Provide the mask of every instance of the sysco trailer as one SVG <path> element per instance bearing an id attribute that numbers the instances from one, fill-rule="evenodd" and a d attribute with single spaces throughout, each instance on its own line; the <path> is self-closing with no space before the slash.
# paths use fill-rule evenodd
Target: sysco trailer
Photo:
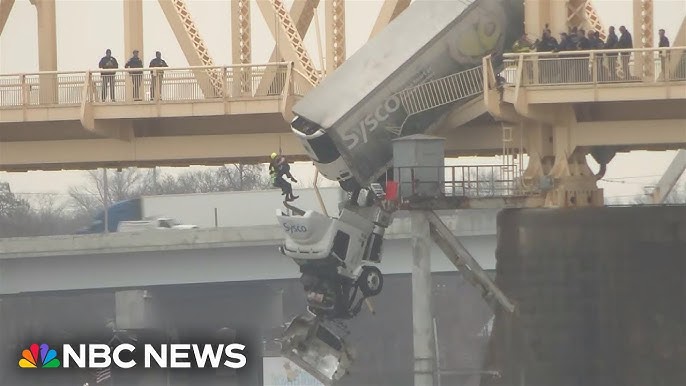
<path id="1" fill-rule="evenodd" d="M 386 173 L 392 162 L 391 140 L 398 137 L 427 132 L 439 124 L 443 116 L 453 108 L 479 96 L 483 88 L 481 72 L 482 58 L 490 54 L 501 54 L 505 48 L 509 47 L 523 34 L 523 1 L 516 0 L 416 0 L 383 30 L 348 59 L 294 106 L 292 128 L 319 170 L 327 178 L 339 182 L 345 191 L 351 192 L 368 186 Z M 450 76 L 450 81 L 422 89 L 421 85 Z M 470 76 L 460 77 L 460 72 Z"/>

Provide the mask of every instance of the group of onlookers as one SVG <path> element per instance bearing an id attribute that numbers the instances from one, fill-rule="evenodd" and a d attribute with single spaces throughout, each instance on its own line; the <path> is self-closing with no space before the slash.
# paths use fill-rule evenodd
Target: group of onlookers
<path id="1" fill-rule="evenodd" d="M 108 87 L 111 101 L 115 101 L 115 71 L 101 71 L 102 83 L 102 101 L 106 100 Z M 143 71 L 129 71 L 133 86 L 133 98 L 137 101 L 141 100 L 140 94 L 142 81 Z M 99 68 L 107 70 L 118 69 L 119 67 L 118 61 L 111 54 L 111 50 L 107 48 L 106 55 L 99 61 Z M 152 72 L 150 88 L 150 98 L 154 100 L 156 90 L 158 90 L 158 95 L 161 90 L 161 86 L 163 71 Z M 126 63 L 124 67 L 133 69 L 144 68 L 143 63 L 139 56 L 139 51 L 134 49 L 132 57 Z M 149 68 L 169 67 L 163 58 L 162 60 L 161 52 L 157 51 L 155 57 L 149 64 Z"/>
<path id="2" fill-rule="evenodd" d="M 620 36 L 616 34 L 614 25 L 610 27 L 606 39 L 602 39 L 598 31 L 586 31 L 582 28 L 575 27 L 566 32 L 561 32 L 559 41 L 552 36 L 551 31 L 546 24 L 541 37 L 531 44 L 525 33 L 512 45 L 512 52 L 518 53 L 525 52 L 555 52 L 562 53 L 556 58 L 544 57 L 537 60 L 540 83 L 577 82 L 591 81 L 591 68 L 589 61 L 591 56 L 587 53 L 573 54 L 566 53 L 572 51 L 609 50 L 629 49 L 633 48 L 632 36 L 625 26 L 619 26 Z M 594 64 L 597 70 L 596 80 L 601 81 L 615 81 L 621 79 L 633 79 L 629 69 L 630 53 L 605 53 L 596 56 Z M 664 29 L 659 29 L 659 47 L 669 47 L 669 40 L 665 35 Z M 528 61 L 525 76 L 533 77 L 533 61 Z M 575 58 L 572 60 L 561 61 L 557 58 Z M 662 60 L 662 69 L 664 74 L 664 60 Z"/>

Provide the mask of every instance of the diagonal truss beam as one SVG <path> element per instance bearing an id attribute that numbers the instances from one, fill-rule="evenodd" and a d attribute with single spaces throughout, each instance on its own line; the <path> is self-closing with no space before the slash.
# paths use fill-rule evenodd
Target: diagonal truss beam
<path id="1" fill-rule="evenodd" d="M 345 25 L 345 0 L 325 0 L 326 49 L 326 73 L 330 74 L 344 62 L 346 58 Z"/>
<path id="2" fill-rule="evenodd" d="M 674 74 L 678 70 L 686 55 L 686 50 L 675 50 L 670 54 L 666 71 L 670 74 Z M 676 34 L 673 40 L 672 47 L 682 47 L 686 46 L 686 17 L 684 17 L 681 24 L 679 29 Z"/>
<path id="3" fill-rule="evenodd" d="M 686 150 L 682 149 L 677 152 L 675 157 L 659 181 L 652 194 L 652 199 L 654 204 L 662 204 L 670 193 L 686 169 Z"/>
<path id="4" fill-rule="evenodd" d="M 382 6 L 379 14 L 370 34 L 369 39 L 371 39 L 390 23 L 394 19 L 403 11 L 410 5 L 410 0 L 385 0 Z"/>
<path id="5" fill-rule="evenodd" d="M 316 7 L 319 5 L 320 0 L 295 0 L 291 8 L 290 13 L 291 18 L 294 22 L 298 33 L 303 39 L 306 34 L 314 17 Z M 270 68 L 265 70 L 266 71 L 261 80 L 258 87 L 258 95 L 264 95 L 272 85 L 277 73 Z M 279 49 L 279 45 L 276 45 L 272 52 L 269 61 L 271 63 L 281 62 L 284 58 Z"/>
<path id="6" fill-rule="evenodd" d="M 208 49 L 200 35 L 186 4 L 185 0 L 158 0 L 164 14 L 190 66 L 215 66 Z M 217 97 L 222 96 L 222 76 L 220 71 L 208 70 L 196 70 L 194 74 L 206 98 Z"/>
<path id="7" fill-rule="evenodd" d="M 295 63 L 297 69 L 302 72 L 309 81 L 314 84 L 318 83 L 320 77 L 318 72 L 314 66 L 308 52 L 305 48 L 301 37 L 290 15 L 286 10 L 281 0 L 257 0 L 257 3 L 263 16 L 285 59 Z"/>
<path id="8" fill-rule="evenodd" d="M 600 38 L 604 41 L 606 40 L 607 36 L 605 32 L 605 29 L 600 18 L 591 1 L 587 0 L 585 4 L 585 8 L 586 20 L 592 29 L 599 32 Z"/>
<path id="9" fill-rule="evenodd" d="M 568 18 L 567 22 L 569 26 L 573 26 L 584 27 L 589 30 L 593 30 L 599 32 L 600 38 L 604 41 L 607 37 L 602 23 L 598 14 L 593 5 L 591 0 L 569 0 L 567 4 L 568 14 Z"/>
<path id="10" fill-rule="evenodd" d="M 9 15 L 14 4 L 15 0 L 0 0 L 0 36 L 9 17 Z"/>

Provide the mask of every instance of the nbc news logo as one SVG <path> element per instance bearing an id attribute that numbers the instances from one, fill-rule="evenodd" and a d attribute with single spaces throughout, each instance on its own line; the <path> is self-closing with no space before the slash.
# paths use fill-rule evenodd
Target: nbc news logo
<path id="1" fill-rule="evenodd" d="M 58 359 L 58 352 L 47 345 L 34 343 L 27 349 L 23 350 L 18 363 L 20 368 L 72 368 L 99 369 L 108 368 L 113 365 L 122 369 L 129 369 L 140 366 L 133 357 L 138 347 L 126 343 L 111 347 L 106 344 L 80 344 L 77 349 L 68 344 L 62 345 L 62 360 Z M 226 345 L 196 344 L 162 344 L 157 347 L 146 343 L 143 348 L 143 368 L 152 368 L 154 362 L 158 368 L 191 368 L 194 363 L 197 368 L 216 368 L 225 367 L 236 369 L 244 367 L 247 361 L 246 357 L 241 352 L 245 349 L 244 345 L 235 343 Z"/>
<path id="2" fill-rule="evenodd" d="M 57 359 L 57 354 L 54 349 L 50 349 L 47 344 L 33 344 L 27 349 L 23 350 L 21 358 L 18 363 L 21 368 L 59 368 L 61 364 L 59 359 Z"/>

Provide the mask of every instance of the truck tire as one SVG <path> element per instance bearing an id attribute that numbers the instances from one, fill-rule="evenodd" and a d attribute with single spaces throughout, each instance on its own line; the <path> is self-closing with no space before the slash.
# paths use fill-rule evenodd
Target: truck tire
<path id="1" fill-rule="evenodd" d="M 358 280 L 359 287 L 362 293 L 366 297 L 370 297 L 378 295 L 381 291 L 383 287 L 383 276 L 381 272 L 377 267 L 371 266 L 365 266 Z"/>

